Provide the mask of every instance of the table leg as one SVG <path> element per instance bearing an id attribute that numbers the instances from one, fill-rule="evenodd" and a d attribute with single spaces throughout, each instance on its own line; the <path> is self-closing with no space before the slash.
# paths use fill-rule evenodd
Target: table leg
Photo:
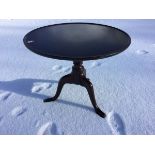
<path id="1" fill-rule="evenodd" d="M 44 102 L 48 102 L 55 101 L 59 96 L 65 83 L 69 83 L 71 79 L 71 75 L 69 74 L 67 75 L 66 75 L 60 79 L 59 83 L 58 84 L 57 90 L 55 96 L 54 96 L 50 98 L 45 99 Z"/>
<path id="2" fill-rule="evenodd" d="M 92 104 L 94 108 L 96 113 L 103 118 L 107 117 L 106 116 L 106 114 L 105 113 L 101 111 L 96 102 L 94 91 L 93 86 L 89 79 L 87 78 L 83 78 L 81 85 L 85 87 L 86 88 L 90 98 Z"/>

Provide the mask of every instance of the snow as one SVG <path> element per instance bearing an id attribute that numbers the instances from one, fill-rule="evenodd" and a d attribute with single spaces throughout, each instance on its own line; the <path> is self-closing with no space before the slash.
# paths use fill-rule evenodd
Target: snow
<path id="1" fill-rule="evenodd" d="M 56 134 L 63 134 L 67 135 L 72 134 L 94 135 L 101 134 L 105 135 L 110 134 L 155 134 L 155 48 L 155 20 L 73 20 L 0 20 L 0 79 L 0 134 L 47 134 L 51 135 Z M 58 100 L 50 103 L 43 103 L 42 100 L 50 96 L 54 95 L 57 87 L 58 80 L 64 75 L 70 72 L 72 67 L 72 62 L 46 58 L 35 54 L 26 49 L 22 40 L 25 34 L 34 29 L 39 27 L 56 23 L 69 22 L 92 22 L 115 26 L 127 32 L 132 37 L 132 44 L 126 51 L 118 55 L 109 58 L 92 61 L 87 61 L 83 63 L 87 71 L 87 77 L 93 82 L 97 102 L 99 106 L 107 115 L 106 120 L 95 114 L 86 90 L 82 86 L 68 84 L 64 87 Z M 29 43 L 35 42 L 30 39 Z"/>
<path id="2" fill-rule="evenodd" d="M 13 116 L 17 116 L 15 117 L 22 115 L 25 111 L 26 113 L 26 109 L 21 106 L 17 107 L 15 107 L 11 112 L 12 117 Z"/>
<path id="3" fill-rule="evenodd" d="M 150 53 L 148 51 L 144 50 L 137 50 L 136 53 L 139 54 L 145 54 Z"/>
<path id="4" fill-rule="evenodd" d="M 113 134 L 118 135 L 124 135 L 125 133 L 125 127 L 123 122 L 119 115 L 119 114 L 116 113 L 112 111 L 113 112 L 109 112 L 107 116 L 107 122 L 108 122 L 110 127 Z"/>
<path id="5" fill-rule="evenodd" d="M 51 122 L 46 122 L 48 123 L 43 124 L 39 129 L 37 133 L 37 135 L 60 135 L 61 134 L 59 130 L 58 132 L 57 125 L 56 124 Z"/>

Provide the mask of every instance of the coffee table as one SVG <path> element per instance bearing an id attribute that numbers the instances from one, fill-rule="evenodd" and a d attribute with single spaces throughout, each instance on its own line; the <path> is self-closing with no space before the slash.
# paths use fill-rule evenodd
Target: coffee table
<path id="1" fill-rule="evenodd" d="M 100 59 L 110 57 L 118 54 L 128 48 L 131 42 L 131 38 L 128 34 L 121 30 L 110 26 L 92 23 L 63 23 L 61 24 L 50 25 L 44 27 L 38 28 L 30 32 L 24 37 L 23 41 L 26 47 L 35 53 L 45 57 L 63 60 L 68 60 L 73 61 L 73 65 L 71 73 L 62 77 L 59 81 L 57 90 L 55 96 L 44 100 L 44 102 L 48 102 L 55 101 L 59 96 L 63 87 L 67 83 L 80 85 L 86 88 L 88 92 L 91 101 L 96 113 L 103 118 L 107 116 L 98 106 L 95 98 L 93 86 L 89 79 L 86 76 L 86 70 L 83 65 L 83 61 Z"/>

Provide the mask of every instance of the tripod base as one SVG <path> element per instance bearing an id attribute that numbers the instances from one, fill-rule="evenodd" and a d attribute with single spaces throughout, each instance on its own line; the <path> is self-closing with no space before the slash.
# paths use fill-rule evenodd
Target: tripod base
<path id="1" fill-rule="evenodd" d="M 44 102 L 48 102 L 55 101 L 59 96 L 61 92 L 64 85 L 64 84 L 68 83 L 71 84 L 75 84 L 80 85 L 86 88 L 87 90 L 91 101 L 96 113 L 103 118 L 107 117 L 105 113 L 101 111 L 96 102 L 93 86 L 89 79 L 87 78 L 86 77 L 86 71 L 83 65 L 82 66 L 82 61 L 75 61 L 73 62 L 74 64 L 72 68 L 72 72 L 70 74 L 63 76 L 60 80 L 58 84 L 58 86 L 55 96 L 44 100 Z"/>

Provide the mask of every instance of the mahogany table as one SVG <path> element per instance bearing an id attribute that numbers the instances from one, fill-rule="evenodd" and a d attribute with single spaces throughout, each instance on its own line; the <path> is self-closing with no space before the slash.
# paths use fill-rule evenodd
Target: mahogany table
<path id="1" fill-rule="evenodd" d="M 73 61 L 73 65 L 71 73 L 62 77 L 59 82 L 57 90 L 55 96 L 44 100 L 46 102 L 55 101 L 59 96 L 63 87 L 65 83 L 81 85 L 86 88 L 88 92 L 91 101 L 96 113 L 103 118 L 107 115 L 102 111 L 101 111 L 96 102 L 93 86 L 89 79 L 86 76 L 86 71 L 83 65 L 83 61 L 100 59 L 110 57 L 118 54 L 128 48 L 131 42 L 131 39 L 129 35 L 120 29 L 105 25 L 98 24 L 92 23 L 63 23 L 61 24 L 50 25 L 44 27 L 38 28 L 28 33 L 23 39 L 25 46 L 33 52 L 40 55 L 45 57 L 63 60 L 68 60 Z"/>

